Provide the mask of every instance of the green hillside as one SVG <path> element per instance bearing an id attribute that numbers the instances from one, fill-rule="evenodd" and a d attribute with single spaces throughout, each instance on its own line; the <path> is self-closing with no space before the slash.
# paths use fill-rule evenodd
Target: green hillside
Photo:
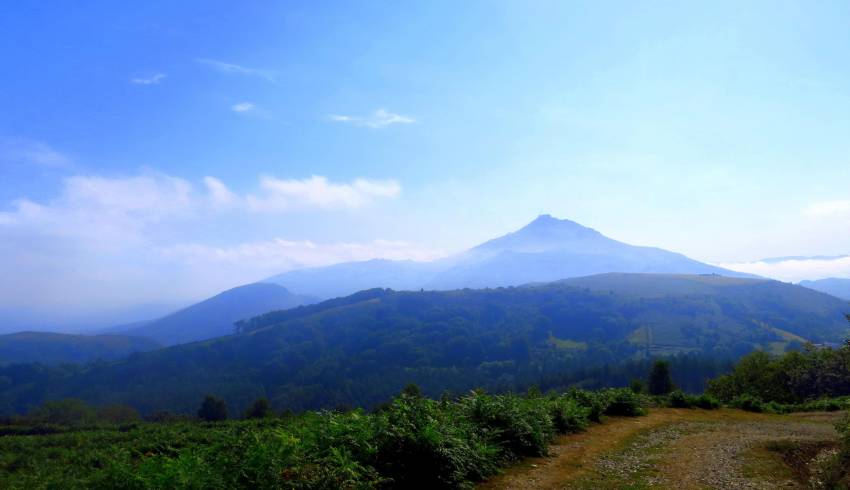
<path id="1" fill-rule="evenodd" d="M 259 396 L 268 396 L 276 407 L 296 410 L 343 405 L 372 406 L 385 400 L 411 381 L 420 385 L 427 394 L 438 395 L 445 390 L 460 392 L 479 386 L 494 390 L 514 389 L 560 373 L 664 354 L 691 353 L 717 358 L 738 356 L 754 349 L 784 350 L 803 339 L 819 343 L 839 342 L 847 333 L 844 301 L 797 286 L 771 281 L 730 279 L 714 276 L 614 275 L 587 279 L 585 284 L 557 283 L 524 287 L 440 292 L 403 292 L 372 290 L 310 306 L 265 315 L 240 323 L 241 334 L 131 356 L 125 361 L 55 372 L 20 367 L 14 372 L 0 372 L 11 381 L 0 394 L 0 410 L 20 410 L 45 398 L 79 397 L 95 404 L 127 403 L 147 412 L 163 409 L 192 411 L 204 394 L 215 393 L 240 409 Z"/>
<path id="2" fill-rule="evenodd" d="M 35 362 L 47 364 L 74 363 L 93 361 L 97 359 L 112 360 L 123 358 L 134 352 L 149 351 L 161 347 L 159 343 L 147 338 L 119 335 L 78 335 L 42 332 L 21 332 L 0 336 L 0 364 Z"/>

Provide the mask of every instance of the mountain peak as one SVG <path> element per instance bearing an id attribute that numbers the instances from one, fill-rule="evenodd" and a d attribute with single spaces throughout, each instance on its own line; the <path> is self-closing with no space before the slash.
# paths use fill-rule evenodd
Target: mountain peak
<path id="1" fill-rule="evenodd" d="M 582 247 L 589 246 L 591 242 L 598 246 L 600 241 L 605 242 L 613 241 L 606 238 L 597 231 L 570 220 L 556 218 L 548 214 L 542 214 L 524 227 L 516 231 L 484 243 L 472 250 L 497 250 L 527 253 L 535 253 L 553 249 L 570 248 L 578 244 Z"/>
<path id="2" fill-rule="evenodd" d="M 541 214 L 522 229 L 558 228 L 563 229 L 592 230 L 576 222 L 566 219 L 558 219 L 549 214 Z"/>

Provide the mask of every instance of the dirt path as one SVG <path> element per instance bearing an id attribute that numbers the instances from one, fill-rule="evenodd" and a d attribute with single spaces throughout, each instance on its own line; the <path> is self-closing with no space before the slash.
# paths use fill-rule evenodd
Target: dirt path
<path id="1" fill-rule="evenodd" d="M 833 426 L 841 414 L 797 414 L 784 416 L 756 414 L 727 409 L 712 411 L 676 409 L 655 409 L 648 416 L 636 418 L 614 418 L 583 433 L 560 438 L 552 448 L 550 457 L 528 459 L 481 485 L 482 489 L 621 488 L 674 488 L 678 490 L 710 488 L 806 488 L 801 482 L 800 468 L 792 468 L 785 464 L 780 453 L 766 450 L 769 444 L 780 444 L 784 441 L 806 444 L 820 451 L 837 438 Z"/>

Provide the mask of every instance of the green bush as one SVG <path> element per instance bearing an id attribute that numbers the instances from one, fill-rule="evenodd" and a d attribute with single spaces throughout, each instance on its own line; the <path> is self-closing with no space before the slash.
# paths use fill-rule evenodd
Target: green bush
<path id="1" fill-rule="evenodd" d="M 667 405 L 673 408 L 692 408 L 694 404 L 694 400 L 679 390 L 675 390 L 667 396 Z"/>
<path id="2" fill-rule="evenodd" d="M 608 406 L 609 400 L 607 396 L 599 392 L 595 392 L 580 390 L 573 388 L 564 397 L 574 400 L 579 406 L 588 410 L 587 419 L 592 422 L 601 423 L 603 415 Z"/>
<path id="3" fill-rule="evenodd" d="M 227 407 L 223 399 L 208 395 L 203 401 L 197 413 L 197 417 L 202 420 L 211 422 L 216 421 L 227 420 Z"/>
<path id="4" fill-rule="evenodd" d="M 244 418 L 249 419 L 260 419 L 272 416 L 273 412 L 269 400 L 265 398 L 259 398 L 253 402 L 253 404 L 244 412 Z"/>
<path id="5" fill-rule="evenodd" d="M 760 413 L 765 411 L 765 406 L 762 400 L 749 394 L 745 394 L 738 396 L 731 401 L 731 406 L 742 410 Z"/>
<path id="6" fill-rule="evenodd" d="M 402 395 L 385 411 L 378 414 L 378 428 L 376 432 L 375 464 L 381 474 L 386 475 L 395 487 L 455 487 L 467 481 L 482 479 L 497 470 L 499 449 L 486 439 L 488 435 L 495 435 L 504 441 L 517 436 L 510 426 L 504 427 L 505 432 L 495 433 L 479 430 L 462 414 L 438 409 L 438 402 L 416 396 Z M 486 418 L 491 414 L 492 398 L 485 395 L 473 395 L 470 403 L 479 417 L 478 424 L 496 421 Z"/>
<path id="7" fill-rule="evenodd" d="M 574 433 L 582 431 L 588 426 L 589 418 L 590 408 L 582 406 L 574 399 L 563 397 L 553 397 L 550 402 L 550 414 L 557 433 L 562 434 Z"/>
<path id="8" fill-rule="evenodd" d="M 613 416 L 638 416 L 645 415 L 644 400 L 641 396 L 636 394 L 629 389 L 625 388 L 609 389 L 602 392 L 603 396 L 607 397 L 608 402 L 603 414 Z"/>
<path id="9" fill-rule="evenodd" d="M 721 407 L 721 402 L 713 396 L 706 394 L 702 394 L 694 399 L 693 405 L 699 408 L 704 409 L 710 410 L 717 409 Z"/>
<path id="10" fill-rule="evenodd" d="M 492 396 L 478 393 L 474 393 L 461 402 L 467 418 L 480 428 L 502 448 L 509 459 L 524 456 L 541 456 L 547 454 L 549 444 L 555 433 L 555 426 L 543 398 L 524 398 L 509 394 Z"/>

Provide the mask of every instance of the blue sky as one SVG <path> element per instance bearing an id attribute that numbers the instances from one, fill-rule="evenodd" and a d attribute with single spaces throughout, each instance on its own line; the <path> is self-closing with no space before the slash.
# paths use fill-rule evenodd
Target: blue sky
<path id="1" fill-rule="evenodd" d="M 845 2 L 462 2 L 242 2 L 236 8 L 232 2 L 19 2 L 6 6 L 0 21 L 0 53 L 5 70 L 0 82 L 0 284 L 0 310 L 97 309 L 188 300 L 290 268 L 372 257 L 429 258 L 456 251 L 519 227 L 542 213 L 573 219 L 626 242 L 659 246 L 715 263 L 742 263 L 774 255 L 850 254 L 850 6 Z M 818 264 L 817 270 L 799 265 L 778 277 L 791 281 L 811 276 L 850 275 L 850 264 Z"/>

